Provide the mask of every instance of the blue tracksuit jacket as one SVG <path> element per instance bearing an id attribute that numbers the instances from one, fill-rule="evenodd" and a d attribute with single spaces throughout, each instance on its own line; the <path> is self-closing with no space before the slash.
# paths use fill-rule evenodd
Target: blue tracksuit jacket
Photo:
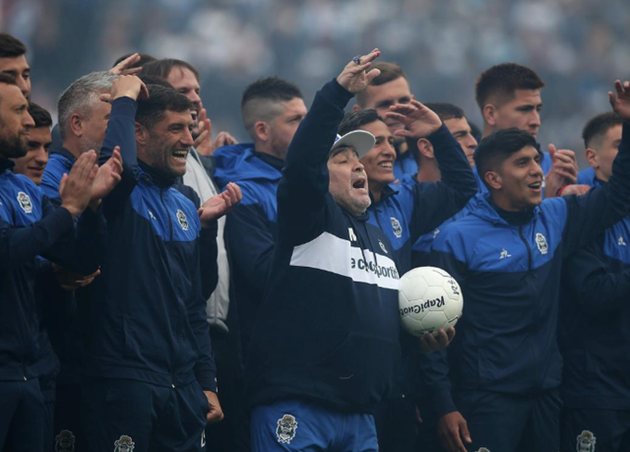
<path id="1" fill-rule="evenodd" d="M 0 267 L 0 297 L 2 308 L 0 319 L 0 380 L 25 380 L 39 376 L 36 362 L 38 355 L 39 323 L 35 295 L 36 259 L 39 255 L 82 274 L 92 273 L 98 268 L 103 252 L 103 225 L 99 218 L 88 209 L 79 219 L 75 237 L 74 223 L 67 209 L 55 207 L 33 182 L 24 176 L 13 174 L 10 170 L 14 163 L 6 159 L 0 159 L 0 248 L 2 255 Z"/>
<path id="2" fill-rule="evenodd" d="M 531 212 L 521 212 L 526 218 L 518 224 L 510 224 L 499 215 L 486 197 L 479 197 L 468 216 L 450 225 L 435 238 L 430 260 L 433 265 L 443 268 L 453 275 L 461 285 L 464 296 L 464 315 L 458 324 L 458 334 L 453 344 L 442 353 L 430 355 L 431 367 L 428 377 L 434 407 L 439 415 L 456 410 L 451 397 L 451 381 L 456 390 L 477 389 L 520 394 L 529 394 L 560 386 L 562 362 L 557 343 L 557 321 L 562 263 L 565 258 L 601 232 L 624 217 L 630 208 L 630 124 L 624 124 L 624 139 L 614 166 L 614 175 L 607 185 L 593 190 L 584 196 L 546 199 Z"/>
<path id="3" fill-rule="evenodd" d="M 610 227 L 596 239 L 568 259 L 563 270 L 563 286 L 559 328 L 561 349 L 565 362 L 561 392 L 566 406 L 579 409 L 597 409 L 630 410 L 630 361 L 627 356 L 630 345 L 630 333 L 628 326 L 630 319 L 630 217 L 627 217 Z"/>
<path id="4" fill-rule="evenodd" d="M 231 211 L 226 223 L 226 239 L 230 250 L 232 275 L 235 300 L 238 310 L 243 344 L 245 349 L 249 342 L 270 270 L 275 242 L 277 214 L 277 191 L 281 176 L 281 169 L 284 162 L 271 156 L 256 153 L 252 143 L 236 145 L 220 148 L 214 155 L 216 165 L 215 178 L 223 188 L 229 182 L 236 182 L 241 188 L 243 195 L 242 202 Z"/>
<path id="5" fill-rule="evenodd" d="M 202 231 L 194 203 L 174 187 L 174 181 L 139 163 L 136 159 L 134 124 L 136 101 L 126 97 L 114 101 L 100 159 L 104 163 L 111 155 L 116 144 L 120 146 L 124 164 L 122 180 L 103 202 L 108 226 L 108 247 L 102 271 L 100 286 L 94 305 L 90 349 L 86 359 L 86 373 L 91 376 L 138 380 L 160 386 L 182 386 L 197 379 L 204 390 L 216 390 L 215 369 L 205 311 L 206 303 L 201 291 L 200 246 L 209 247 L 214 243 L 214 262 L 216 279 L 216 230 Z"/>
<path id="6" fill-rule="evenodd" d="M 442 175 L 442 181 L 437 183 L 420 183 L 410 180 L 396 185 L 396 190 L 388 186 L 383 190 L 380 201 L 371 205 L 368 209 L 370 218 L 369 222 L 377 226 L 386 233 L 394 248 L 399 271 L 402 275 L 411 268 L 411 246 L 421 235 L 430 231 L 463 208 L 468 201 L 477 191 L 477 184 L 474 176 L 459 144 L 452 136 L 443 124 L 440 129 L 428 138 L 434 147 Z"/>

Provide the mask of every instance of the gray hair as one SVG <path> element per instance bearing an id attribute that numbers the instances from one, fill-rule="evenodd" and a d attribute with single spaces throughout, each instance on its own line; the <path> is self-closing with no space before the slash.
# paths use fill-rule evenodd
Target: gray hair
<path id="1" fill-rule="evenodd" d="M 113 82 L 118 76 L 105 71 L 89 73 L 75 81 L 61 94 L 58 103 L 58 117 L 59 129 L 62 140 L 66 140 L 71 116 L 76 113 L 87 119 L 91 118 L 92 110 L 96 102 L 100 102 L 100 95 L 110 91 Z"/>

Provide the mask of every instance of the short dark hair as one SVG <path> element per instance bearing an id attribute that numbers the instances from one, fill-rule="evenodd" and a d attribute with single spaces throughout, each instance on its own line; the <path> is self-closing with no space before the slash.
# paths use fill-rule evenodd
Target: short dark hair
<path id="1" fill-rule="evenodd" d="M 112 67 L 114 67 L 124 60 L 137 53 L 139 54 L 140 58 L 138 62 L 128 68 L 134 68 L 141 67 L 149 63 L 157 60 L 157 58 L 145 53 L 133 52 L 135 53 L 129 53 L 122 56 L 117 59 L 114 63 Z"/>
<path id="2" fill-rule="evenodd" d="M 176 59 L 166 58 L 164 59 L 160 59 L 149 62 L 143 66 L 142 73 L 144 75 L 151 75 L 160 77 L 164 79 L 167 79 L 172 70 L 178 67 L 190 70 L 195 76 L 198 81 L 200 76 L 200 75 L 198 70 L 191 64 L 182 60 Z"/>
<path id="3" fill-rule="evenodd" d="M 264 99 L 272 101 L 281 102 L 289 101 L 295 98 L 299 98 L 303 99 L 303 95 L 300 89 L 293 83 L 274 76 L 256 80 L 246 88 L 241 99 L 241 107 L 243 107 L 249 102 L 254 99 Z"/>
<path id="4" fill-rule="evenodd" d="M 7 58 L 18 57 L 26 54 L 27 50 L 26 46 L 19 40 L 11 35 L 7 33 L 0 33 L 0 58 Z"/>
<path id="5" fill-rule="evenodd" d="M 357 110 L 346 114 L 343 118 L 338 128 L 338 134 L 342 136 L 352 131 L 360 129 L 364 125 L 370 124 L 376 121 L 383 121 L 383 120 L 374 109 L 366 109 L 364 110 Z"/>
<path id="6" fill-rule="evenodd" d="M 139 74 L 139 78 L 146 84 L 144 85 L 149 85 L 149 84 L 162 86 L 168 88 L 174 89 L 172 85 L 163 78 L 158 76 L 153 75 L 141 74 L 143 73 Z"/>
<path id="7" fill-rule="evenodd" d="M 192 109 L 192 103 L 187 97 L 175 91 L 174 89 L 157 85 L 147 85 L 149 93 L 149 98 L 139 100 L 138 102 L 135 120 L 150 130 L 160 121 L 166 116 L 166 111 L 182 112 Z"/>
<path id="8" fill-rule="evenodd" d="M 35 123 L 35 128 L 42 127 L 51 127 L 53 122 L 50 114 L 47 110 L 40 106 L 30 101 L 28 109 L 28 112 L 33 119 Z"/>
<path id="9" fill-rule="evenodd" d="M 605 113 L 599 114 L 589 120 L 583 129 L 582 136 L 586 148 L 597 147 L 601 146 L 601 141 L 610 128 L 623 124 L 623 120 L 616 112 L 607 112 Z M 598 141 L 598 144 L 593 143 Z"/>
<path id="10" fill-rule="evenodd" d="M 528 132 L 513 127 L 493 132 L 481 141 L 475 151 L 474 156 L 475 165 L 484 183 L 488 186 L 484 176 L 486 172 L 495 169 L 512 155 L 527 146 L 531 146 L 536 148 L 536 139 Z"/>
<path id="11" fill-rule="evenodd" d="M 263 121 L 270 123 L 276 117 L 282 113 L 281 103 L 290 101 L 296 98 L 303 99 L 303 95 L 300 89 L 293 83 L 274 76 L 257 80 L 248 86 L 244 92 L 241 101 L 241 110 L 244 126 L 251 138 L 255 141 L 255 135 L 254 126 L 256 122 Z"/>
<path id="12" fill-rule="evenodd" d="M 533 70 L 515 63 L 504 63 L 492 67 L 483 72 L 478 78 L 476 82 L 475 89 L 476 100 L 479 107 L 482 111 L 484 107 L 488 102 L 491 97 L 497 96 L 502 104 L 507 102 L 513 98 L 517 89 L 536 90 L 544 87 L 545 85 L 541 78 Z"/>
<path id="13" fill-rule="evenodd" d="M 408 79 L 402 68 L 398 63 L 379 61 L 370 66 L 369 70 L 375 69 L 379 69 L 380 73 L 370 84 L 370 86 L 379 86 L 402 77 L 406 80 Z M 368 97 L 367 90 L 364 90 L 356 94 L 357 104 L 362 107 L 366 105 L 367 97 Z"/>
<path id="14" fill-rule="evenodd" d="M 449 103 L 443 102 L 428 102 L 423 104 L 431 110 L 436 113 L 441 120 L 444 121 L 451 119 L 459 119 L 465 117 L 464 111 L 459 107 Z"/>

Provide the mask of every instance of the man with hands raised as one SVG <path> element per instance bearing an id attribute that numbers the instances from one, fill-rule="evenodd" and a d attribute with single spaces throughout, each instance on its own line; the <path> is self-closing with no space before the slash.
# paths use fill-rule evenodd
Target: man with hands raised
<path id="1" fill-rule="evenodd" d="M 10 170 L 14 164 L 10 159 L 26 155 L 29 129 L 35 125 L 27 110 L 29 104 L 11 76 L 0 74 L 0 166 L 3 172 L 0 176 L 0 245 L 2 252 L 0 275 L 0 296 L 3 314 L 0 319 L 0 397 L 3 401 L 0 417 L 0 446 L 7 450 L 20 451 L 44 450 L 43 428 L 43 400 L 37 377 L 38 336 L 39 324 L 34 294 L 35 260 L 39 255 L 81 274 L 92 274 L 98 267 L 104 249 L 102 223 L 93 211 L 97 209 L 101 197 L 106 195 L 118 181 L 121 167 L 115 168 L 108 167 L 100 172 L 96 163 L 96 152 L 90 151 L 81 156 L 70 174 L 65 176 L 61 194 L 61 208 L 54 207 L 31 180 L 24 176 L 13 174 Z M 75 235 L 75 220 L 80 214 Z"/>
<path id="2" fill-rule="evenodd" d="M 374 136 L 364 131 L 354 131 L 335 141 L 337 128 L 343 116 L 343 109 L 354 94 L 366 88 L 379 71 L 365 72 L 381 52 L 375 48 L 369 55 L 354 58 L 335 80 L 328 83 L 317 93 L 311 109 L 299 127 L 287 152 L 284 171 L 278 190 L 278 233 L 273 265 L 246 361 L 246 384 L 252 410 L 251 419 L 252 446 L 254 451 L 293 450 L 374 451 L 378 449 L 372 411 L 390 389 L 399 353 L 398 273 L 391 243 L 382 231 L 368 222 L 367 209 L 371 204 L 366 173 L 359 159 L 374 147 Z M 438 339 L 432 338 L 423 345 L 427 352 L 445 347 L 454 332 L 442 332 Z"/>
<path id="3" fill-rule="evenodd" d="M 541 182 L 543 178 L 541 158 L 532 135 L 516 128 L 500 130 L 483 139 L 475 153 L 475 164 L 490 193 L 476 197 L 468 215 L 445 228 L 433 242 L 429 263 L 448 271 L 459 282 L 466 297 L 465 315 L 458 324 L 458 340 L 445 352 L 427 357 L 435 362 L 426 374 L 433 406 L 439 415 L 438 428 L 445 451 L 461 452 L 486 448 L 491 451 L 512 452 L 529 450 L 556 452 L 559 448 L 560 387 L 562 374 L 562 364 L 557 341 L 557 327 L 561 272 L 566 258 L 627 215 L 630 204 L 630 149 L 627 123 L 630 118 L 630 82 L 615 82 L 616 94 L 608 93 L 612 107 L 625 121 L 622 140 L 609 183 L 589 191 L 585 196 L 569 196 L 542 200 Z"/>
<path id="4" fill-rule="evenodd" d="M 111 94 L 112 110 L 100 157 L 107 160 L 115 144 L 120 145 L 123 162 L 122 182 L 104 201 L 103 209 L 108 222 L 108 247 L 102 270 L 101 286 L 92 315 L 93 326 L 83 391 L 89 450 L 99 452 L 122 446 L 133 447 L 136 452 L 154 450 L 205 451 L 205 423 L 220 421 L 223 416 L 217 396 L 216 371 L 211 347 L 201 281 L 216 284 L 216 256 L 203 257 L 204 249 L 216 251 L 216 219 L 240 201 L 240 189 L 235 185 L 229 185 L 226 191 L 199 206 L 199 200 L 190 188 L 176 185 L 176 180 L 185 173 L 187 155 L 193 143 L 191 102 L 173 89 L 155 85 L 146 86 L 135 75 L 121 75 L 114 81 Z"/>

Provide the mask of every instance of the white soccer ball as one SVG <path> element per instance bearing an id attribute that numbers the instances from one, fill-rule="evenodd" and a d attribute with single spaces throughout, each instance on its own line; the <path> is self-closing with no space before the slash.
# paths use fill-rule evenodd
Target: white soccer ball
<path id="1" fill-rule="evenodd" d="M 463 306 L 463 296 L 459 284 L 449 273 L 439 268 L 426 266 L 413 269 L 403 275 L 399 281 L 399 306 L 402 326 L 406 331 L 415 336 L 422 336 L 428 333 L 435 333 L 442 328 L 446 330 L 450 327 L 455 325 L 462 314 Z"/>

